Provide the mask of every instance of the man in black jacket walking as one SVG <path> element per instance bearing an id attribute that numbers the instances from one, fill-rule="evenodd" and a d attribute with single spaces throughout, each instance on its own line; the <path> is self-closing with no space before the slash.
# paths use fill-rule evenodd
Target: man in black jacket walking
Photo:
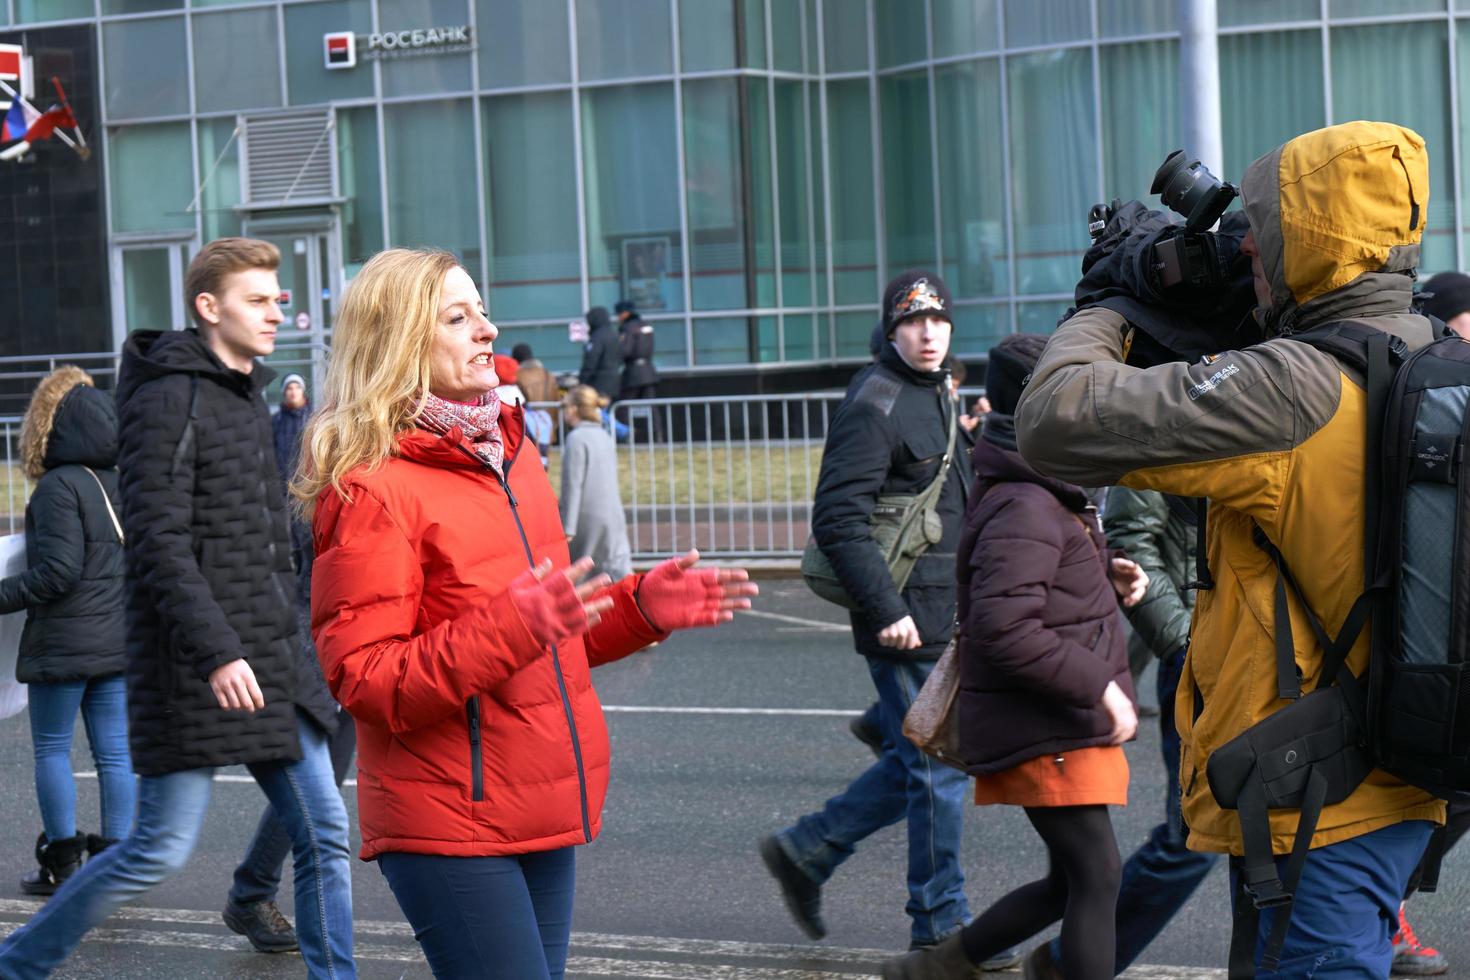
<path id="1" fill-rule="evenodd" d="M 332 777 L 326 734 L 336 722 L 328 707 L 303 696 L 285 508 L 275 468 L 268 411 L 260 391 L 275 375 L 255 358 L 271 353 L 280 321 L 277 248 L 266 242 L 223 238 L 207 245 L 192 261 L 186 277 L 187 300 L 198 329 L 174 332 L 135 331 L 126 341 L 118 380 L 120 493 L 128 569 L 127 632 L 130 748 L 140 782 L 137 814 L 129 837 L 86 864 L 29 923 L 0 945 L 0 976 L 25 980 L 48 976 L 75 949 L 85 934 L 117 908 L 183 867 L 203 826 L 215 767 L 246 764 L 292 837 L 295 851 L 295 898 L 303 956 L 310 977 L 355 978 L 346 811 Z"/>
<path id="2" fill-rule="evenodd" d="M 850 613 L 855 647 L 865 658 L 878 693 L 882 751 L 876 762 L 819 811 L 761 842 L 761 852 L 799 926 L 814 939 L 827 931 L 820 913 L 820 887 L 861 840 L 889 824 L 907 819 L 909 846 L 908 875 L 912 946 L 930 946 L 965 924 L 969 916 L 958 852 L 968 779 L 960 771 L 932 762 L 901 734 L 903 716 L 950 638 L 956 605 L 955 552 L 967 495 L 968 466 L 949 465 L 937 505 L 942 529 L 938 540 L 919 560 L 902 591 L 895 584 L 883 556 L 869 532 L 869 520 L 880 494 L 922 494 L 944 468 L 951 417 L 958 410 L 943 363 L 950 347 L 952 306 L 945 284 L 933 274 L 915 270 L 896 277 L 886 288 L 882 305 L 884 339 L 875 362 L 858 372 L 830 426 L 813 507 L 812 534 L 847 593 L 861 608 Z M 962 435 L 954 454 L 962 455 L 969 439 Z"/>

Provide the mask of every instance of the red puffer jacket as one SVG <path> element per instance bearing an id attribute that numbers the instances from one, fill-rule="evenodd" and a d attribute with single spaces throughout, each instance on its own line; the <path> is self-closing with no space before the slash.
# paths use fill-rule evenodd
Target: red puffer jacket
<path id="1" fill-rule="evenodd" d="M 359 813 L 365 861 L 387 851 L 478 856 L 533 852 L 589 842 L 597 835 L 608 781 L 609 743 L 601 707 L 590 682 L 589 666 L 620 658 L 663 637 L 643 619 L 633 598 L 636 576 L 612 587 L 615 604 L 589 634 L 547 649 L 537 644 L 509 600 L 507 585 L 536 562 L 549 557 L 557 568 L 569 563 L 565 535 L 548 478 L 536 459 L 517 461 L 524 429 L 519 409 L 501 415 L 506 445 L 505 485 L 470 452 L 457 429 L 443 437 L 416 430 L 400 436 L 400 457 L 350 473 L 344 481 L 350 504 L 329 488 L 319 499 L 314 521 L 312 627 L 331 691 L 358 724 Z"/>

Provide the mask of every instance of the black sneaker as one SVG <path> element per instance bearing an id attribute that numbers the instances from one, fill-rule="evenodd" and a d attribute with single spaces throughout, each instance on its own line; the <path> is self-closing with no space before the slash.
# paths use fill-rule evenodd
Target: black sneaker
<path id="1" fill-rule="evenodd" d="M 848 726 L 853 736 L 861 742 L 869 747 L 875 756 L 881 758 L 883 750 L 883 738 L 880 729 L 866 720 L 866 716 L 862 715 L 851 719 Z"/>
<path id="2" fill-rule="evenodd" d="M 223 921 L 231 930 L 246 937 L 255 950 L 265 953 L 275 953 L 295 951 L 299 946 L 296 934 L 291 924 L 280 911 L 274 901 L 267 900 L 244 905 L 228 902 L 222 914 Z"/>
<path id="3" fill-rule="evenodd" d="M 820 913 L 820 885 L 810 879 L 786 854 L 774 834 L 761 841 L 759 849 L 762 860 L 779 885 L 788 909 L 803 932 L 811 939 L 821 939 L 826 935 L 827 929 Z"/>

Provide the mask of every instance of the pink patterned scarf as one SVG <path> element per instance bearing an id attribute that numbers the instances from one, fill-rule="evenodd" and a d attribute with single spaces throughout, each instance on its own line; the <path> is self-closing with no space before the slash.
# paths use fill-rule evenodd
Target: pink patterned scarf
<path id="1" fill-rule="evenodd" d="M 501 404 L 497 390 L 491 389 L 478 404 L 449 401 L 428 392 L 424 398 L 417 423 L 422 429 L 442 435 L 457 427 L 471 444 L 473 451 L 498 474 L 503 475 L 504 443 L 499 426 L 499 417 Z"/>

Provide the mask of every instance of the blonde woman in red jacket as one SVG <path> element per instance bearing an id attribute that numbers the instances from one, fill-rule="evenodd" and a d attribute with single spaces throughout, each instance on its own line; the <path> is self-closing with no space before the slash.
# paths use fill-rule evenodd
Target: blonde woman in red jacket
<path id="1" fill-rule="evenodd" d="M 756 593 L 743 571 L 699 569 L 693 552 L 608 588 L 606 576 L 583 582 L 591 562 L 569 563 L 565 535 L 548 479 L 525 438 L 522 411 L 499 405 L 491 350 L 497 332 L 469 275 L 445 252 L 395 249 L 376 255 L 353 280 L 337 321 L 325 402 L 307 432 L 305 458 L 292 490 L 312 516 L 316 551 L 312 595 L 312 628 L 329 686 L 358 724 L 361 857 L 376 859 L 438 977 L 558 978 L 563 975 L 570 929 L 575 846 L 596 837 L 608 780 L 609 742 L 588 668 L 631 654 L 677 629 L 725 622 Z"/>

